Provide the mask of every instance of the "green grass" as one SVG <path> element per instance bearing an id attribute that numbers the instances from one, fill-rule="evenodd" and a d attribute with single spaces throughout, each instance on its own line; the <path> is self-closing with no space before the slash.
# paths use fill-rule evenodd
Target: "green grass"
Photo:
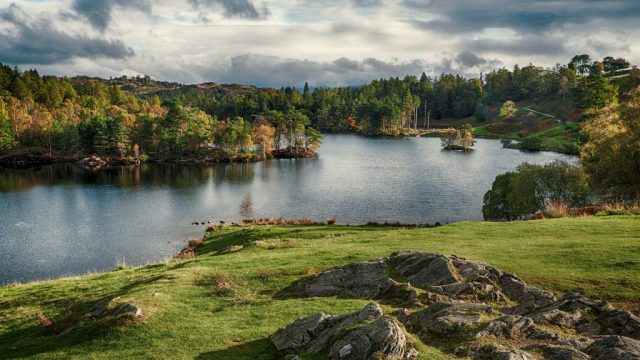
<path id="1" fill-rule="evenodd" d="M 267 336 L 298 318 L 319 311 L 334 314 L 341 314 L 361 308 L 367 301 L 342 298 L 323 298 L 275 300 L 273 294 L 301 277 L 337 265 L 384 256 L 399 250 L 416 250 L 460 255 L 488 262 L 502 269 L 515 272 L 528 282 L 559 293 L 577 291 L 589 296 L 606 299 L 635 311 L 640 303 L 640 216 L 605 216 L 600 217 L 558 219 L 507 223 L 467 222 L 426 229 L 405 229 L 373 227 L 312 226 L 260 226 L 241 228 L 231 227 L 208 234 L 195 260 L 167 262 L 140 268 L 130 268 L 99 274 L 0 288 L 0 358 L 89 358 L 112 359 L 144 358 L 175 359 L 185 358 L 208 359 L 271 359 L 275 354 Z M 144 317 L 133 322 L 109 321 L 88 321 L 61 335 L 52 334 L 37 324 L 37 315 L 42 313 L 56 325 L 76 323 L 101 298 L 119 296 L 121 302 L 130 302 L 142 308 Z M 213 256 L 213 252 L 230 245 L 243 243 L 248 240 L 267 240 L 267 242 L 232 254 Z M 413 339 L 425 359 L 448 358 L 446 352 Z M 220 279 L 232 284 L 221 292 Z"/>

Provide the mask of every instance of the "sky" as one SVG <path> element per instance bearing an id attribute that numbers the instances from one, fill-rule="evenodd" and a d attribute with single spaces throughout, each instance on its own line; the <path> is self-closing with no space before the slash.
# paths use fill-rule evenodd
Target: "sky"
<path id="1" fill-rule="evenodd" d="M 585 53 L 599 60 L 605 56 L 624 57 L 633 64 L 640 64 L 640 0 L 360 0 L 30 0 L 14 1 L 0 0 L 0 62 L 23 69 L 37 68 L 40 73 L 67 76 L 84 75 L 105 77 L 148 75 L 155 79 L 188 83 L 214 82 L 250 84 L 263 87 L 300 86 L 307 82 L 312 86 L 343 86 L 364 84 L 374 79 L 410 75 L 451 73 L 472 76 L 498 68 L 530 64 L 551 67 L 559 63 L 566 64 L 573 55 Z"/>

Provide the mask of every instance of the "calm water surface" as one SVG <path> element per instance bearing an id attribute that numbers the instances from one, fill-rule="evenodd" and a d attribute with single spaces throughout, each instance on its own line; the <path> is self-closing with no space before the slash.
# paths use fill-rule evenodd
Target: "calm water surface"
<path id="1" fill-rule="evenodd" d="M 544 163 L 558 159 L 572 161 L 576 158 L 553 153 L 527 153 L 503 148 L 497 140 L 479 140 L 473 153 L 447 152 L 441 150 L 438 138 L 377 139 L 345 135 L 327 135 L 317 159 L 277 160 L 258 163 L 204 166 L 146 165 L 140 168 L 118 168 L 96 171 L 85 170 L 72 165 L 57 165 L 28 170 L 0 170 L 0 283 L 35 280 L 110 269 L 119 261 L 136 265 L 165 258 L 182 248 L 188 239 L 202 236 L 205 227 L 190 225 L 195 221 L 232 221 L 239 218 L 239 205 L 247 192 L 252 196 L 254 217 L 305 217 L 327 219 L 336 216 L 339 222 L 354 224 L 370 221 L 399 221 L 405 223 L 440 223 L 481 219 L 482 198 L 496 175 L 512 170 L 521 162 Z"/>

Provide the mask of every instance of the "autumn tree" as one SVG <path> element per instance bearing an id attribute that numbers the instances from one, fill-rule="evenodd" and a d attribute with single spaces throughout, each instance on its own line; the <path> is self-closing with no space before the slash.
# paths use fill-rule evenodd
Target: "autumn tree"
<path id="1" fill-rule="evenodd" d="M 619 105 L 613 103 L 599 111 L 589 120 L 584 125 L 582 130 L 587 135 L 588 139 L 581 152 L 581 161 L 590 178 L 595 186 L 612 196 L 625 199 L 640 199 L 640 86 L 625 96 L 625 100 Z"/>
<path id="2" fill-rule="evenodd" d="M 499 111 L 499 117 L 502 119 L 506 119 L 512 117 L 516 114 L 517 110 L 516 104 L 512 101 L 507 99 L 501 107 Z"/>
<path id="3" fill-rule="evenodd" d="M 265 159 L 271 156 L 273 149 L 273 145 L 274 139 L 275 129 L 266 123 L 260 123 L 253 128 L 253 136 L 254 142 L 258 144 L 261 152 L 261 158 Z"/>

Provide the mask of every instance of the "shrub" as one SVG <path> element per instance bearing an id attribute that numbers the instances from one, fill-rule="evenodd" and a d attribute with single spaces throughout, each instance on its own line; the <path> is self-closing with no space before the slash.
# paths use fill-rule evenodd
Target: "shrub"
<path id="1" fill-rule="evenodd" d="M 553 201 L 545 206 L 543 213 L 544 217 L 549 218 L 559 218 L 566 217 L 570 215 L 570 209 L 566 204 L 561 201 Z"/>
<path id="2" fill-rule="evenodd" d="M 523 139 L 522 140 L 520 146 L 522 150 L 531 151 L 539 151 L 541 150 L 542 142 L 541 138 L 536 136 L 530 136 Z"/>

